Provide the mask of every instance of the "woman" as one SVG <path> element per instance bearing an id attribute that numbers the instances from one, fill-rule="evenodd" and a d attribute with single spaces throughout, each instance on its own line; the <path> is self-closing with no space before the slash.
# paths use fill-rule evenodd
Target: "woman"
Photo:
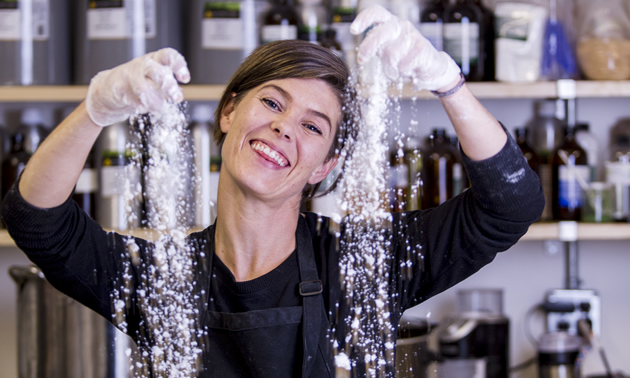
<path id="1" fill-rule="evenodd" d="M 199 261 L 197 281 L 200 299 L 200 323 L 206 333 L 203 348 L 203 366 L 200 377 L 288 376 L 323 377 L 335 376 L 328 330 L 335 320 L 335 306 L 342 301 L 336 241 L 314 214 L 299 214 L 300 202 L 335 166 L 345 130 L 344 96 L 347 91 L 347 69 L 333 54 L 317 46 L 294 41 L 264 45 L 245 61 L 233 78 L 217 107 L 215 132 L 222 145 L 223 163 L 219 183 L 217 223 L 206 230 L 189 236 L 189 241 L 209 258 Z M 380 58 L 389 77 L 410 76 L 418 88 L 431 89 L 439 96 L 459 137 L 472 189 L 434 209 L 396 215 L 407 226 L 393 231 L 392 249 L 394 254 L 390 276 L 392 325 L 397 325 L 402 312 L 468 277 L 516 242 L 542 212 L 543 198 L 538 179 L 528 167 L 514 141 L 467 89 L 456 65 L 446 54 L 437 52 L 409 23 L 402 22 L 377 6 L 360 13 L 351 30 L 358 34 L 375 25 L 359 49 L 359 61 Z M 115 234 L 114 241 L 69 199 L 84 162 L 102 127 L 128 118 L 135 112 L 158 111 L 165 101 L 179 102 L 184 98 L 176 81 L 187 82 L 189 78 L 184 59 L 172 50 L 161 50 L 99 74 L 93 79 L 85 102 L 59 125 L 32 157 L 21 177 L 3 203 L 3 217 L 12 236 L 53 285 L 111 320 L 112 314 L 111 295 L 121 274 L 121 256 L 125 254 L 122 236 Z M 404 245 L 422 243 L 424 263 L 415 265 L 411 276 L 401 274 L 399 261 L 406 261 Z M 128 332 L 138 343 L 151 344 L 144 337 L 142 314 L 132 308 L 127 311 Z M 137 286 L 141 272 L 135 271 L 134 280 Z"/>

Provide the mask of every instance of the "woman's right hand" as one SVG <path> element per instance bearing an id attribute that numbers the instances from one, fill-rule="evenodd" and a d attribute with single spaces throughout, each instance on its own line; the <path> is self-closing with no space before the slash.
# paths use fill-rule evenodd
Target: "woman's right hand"
<path id="1" fill-rule="evenodd" d="M 176 103 L 183 101 L 183 93 L 177 82 L 186 83 L 190 81 L 190 74 L 185 60 L 182 55 L 172 48 L 165 48 L 155 52 L 149 53 L 109 70 L 103 71 L 94 76 L 90 83 L 86 100 L 86 108 L 89 116 L 94 123 L 102 127 L 126 120 L 135 113 L 145 113 L 161 110 L 168 101 Z"/>

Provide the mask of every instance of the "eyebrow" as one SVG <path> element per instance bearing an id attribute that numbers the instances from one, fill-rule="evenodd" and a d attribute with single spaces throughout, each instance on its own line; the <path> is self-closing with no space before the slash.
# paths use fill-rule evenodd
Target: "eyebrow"
<path id="1" fill-rule="evenodd" d="M 269 87 L 274 89 L 281 93 L 281 95 L 288 99 L 289 101 L 293 101 L 293 98 L 287 91 L 280 87 L 276 85 L 272 84 L 267 84 L 260 89 L 270 88 Z M 332 123 L 329 117 L 325 114 L 321 112 L 312 109 L 308 109 L 308 111 L 307 112 L 311 114 L 319 117 L 323 119 L 327 122 L 329 126 L 329 130 L 332 130 Z"/>

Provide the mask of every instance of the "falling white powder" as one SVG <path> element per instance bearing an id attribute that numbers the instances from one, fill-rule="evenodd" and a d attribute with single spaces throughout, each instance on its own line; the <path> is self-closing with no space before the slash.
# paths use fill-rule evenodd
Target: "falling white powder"
<path id="1" fill-rule="evenodd" d="M 199 341 L 200 335 L 198 302 L 199 298 L 195 293 L 193 249 L 186 242 L 187 221 L 186 194 L 192 167 L 188 163 L 189 150 L 187 125 L 183 107 L 171 104 L 160 113 L 138 118 L 135 124 L 135 139 L 128 145 L 134 160 L 126 169 L 129 177 L 141 167 L 145 186 L 135 184 L 131 176 L 126 181 L 125 199 L 129 205 L 144 196 L 146 207 L 146 227 L 158 233 L 150 249 L 143 252 L 132 237 L 126 238 L 127 256 L 123 256 L 125 263 L 124 281 L 119 291 L 114 292 L 116 318 L 119 328 L 127 320 L 117 315 L 129 306 L 134 277 L 131 273 L 134 269 L 140 272 L 139 285 L 136 289 L 136 305 L 142 313 L 142 328 L 150 334 L 138 336 L 140 353 L 132 354 L 135 364 L 134 377 L 165 377 L 186 378 L 197 377 L 201 352 Z M 131 210 L 134 206 L 128 205 L 128 214 L 131 218 L 136 216 Z"/>
<path id="2" fill-rule="evenodd" d="M 341 346 L 335 350 L 335 362 L 339 368 L 362 366 L 357 370 L 366 372 L 371 377 L 385 377 L 393 364 L 394 329 L 390 321 L 389 307 L 384 304 L 389 303 L 389 275 L 392 257 L 391 244 L 392 217 L 389 208 L 388 190 L 389 152 L 387 133 L 390 123 L 387 116 L 390 101 L 387 95 L 388 84 L 379 61 L 375 60 L 368 64 L 360 66 L 358 75 L 353 75 L 352 83 L 357 89 L 358 111 L 361 115 L 356 118 L 356 135 L 348 141 L 348 151 L 345 157 L 345 169 L 341 184 L 343 192 L 340 207 L 350 214 L 342 220 L 345 233 L 341 241 L 340 271 L 342 287 L 347 301 L 340 306 L 351 306 L 345 319 L 339 320 L 345 323 L 346 333 L 341 340 L 336 340 Z"/>

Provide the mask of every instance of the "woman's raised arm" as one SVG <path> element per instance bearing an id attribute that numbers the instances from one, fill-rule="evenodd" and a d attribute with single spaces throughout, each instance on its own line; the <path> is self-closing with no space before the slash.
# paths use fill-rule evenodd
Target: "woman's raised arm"
<path id="1" fill-rule="evenodd" d="M 162 109 L 166 101 L 179 102 L 183 100 L 183 92 L 176 81 L 187 83 L 191 78 L 184 58 L 175 50 L 167 48 L 140 57 L 107 71 L 100 72 L 91 81 L 85 101 L 52 132 L 31 158 L 20 179 L 19 190 L 23 198 L 31 205 L 42 208 L 51 208 L 62 204 L 72 192 L 77 181 L 89 152 L 103 127 L 126 120 L 135 113 L 145 113 Z"/>

